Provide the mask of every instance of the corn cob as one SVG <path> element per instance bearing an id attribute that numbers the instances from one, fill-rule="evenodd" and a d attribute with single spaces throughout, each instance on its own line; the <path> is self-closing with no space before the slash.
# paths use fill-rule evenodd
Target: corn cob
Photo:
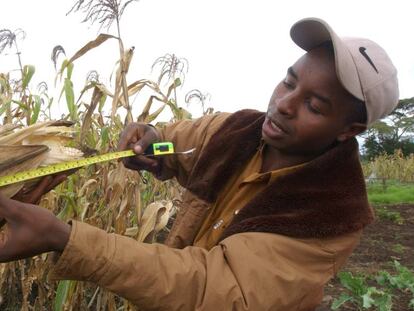
<path id="1" fill-rule="evenodd" d="M 75 130 L 71 127 L 72 123 L 65 121 L 50 121 L 48 122 L 38 123 L 34 125 L 16 130 L 16 126 L 4 126 L 0 127 L 0 176 L 11 175 L 19 172 L 53 164 L 79 159 L 83 157 L 83 153 L 79 150 L 71 147 L 66 146 L 73 141 L 73 135 Z M 36 184 L 36 180 L 27 182 L 15 184 L 0 188 L 0 193 L 10 197 L 14 196 L 24 186 L 29 189 Z"/>

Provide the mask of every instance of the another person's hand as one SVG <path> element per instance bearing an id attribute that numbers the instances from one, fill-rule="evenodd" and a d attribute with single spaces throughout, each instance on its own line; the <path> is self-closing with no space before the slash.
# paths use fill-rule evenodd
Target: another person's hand
<path id="1" fill-rule="evenodd" d="M 30 204 L 24 203 L 10 199 L 0 194 L 0 218 L 4 218 L 8 224 L 5 230 L 0 233 L 0 262 L 7 262 L 30 257 L 46 252 L 53 251 L 62 252 L 66 245 L 69 239 L 71 226 L 55 217 L 53 213 L 46 209 Z"/>
<path id="2" fill-rule="evenodd" d="M 35 187 L 28 190 L 26 188 L 22 188 L 12 199 L 20 201 L 25 203 L 36 204 L 40 202 L 41 197 L 45 194 L 50 191 L 65 180 L 66 180 L 67 176 L 73 173 L 74 170 L 65 172 L 54 175 L 44 176 L 40 181 L 40 182 L 35 185 Z"/>
<path id="3" fill-rule="evenodd" d="M 74 169 L 53 175 L 50 175 L 42 178 L 39 183 L 38 183 L 33 187 L 29 189 L 23 187 L 12 199 L 25 203 L 34 204 L 38 204 L 42 196 L 54 188 L 59 184 L 65 180 L 70 175 L 74 173 L 78 169 Z M 4 226 L 6 222 L 6 220 L 0 216 L 0 228 Z"/>
<path id="4" fill-rule="evenodd" d="M 125 128 L 121 134 L 118 146 L 118 150 L 133 150 L 137 155 L 133 157 L 129 157 L 122 160 L 125 167 L 135 170 L 146 170 L 155 174 L 158 170 L 160 165 L 159 159 L 146 157 L 141 155 L 150 145 L 159 141 L 160 139 L 157 130 L 152 126 L 142 123 L 130 123 Z"/>

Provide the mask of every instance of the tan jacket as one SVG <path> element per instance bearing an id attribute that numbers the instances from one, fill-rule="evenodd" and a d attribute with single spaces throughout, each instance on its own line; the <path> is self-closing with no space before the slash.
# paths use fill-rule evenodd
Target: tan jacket
<path id="1" fill-rule="evenodd" d="M 213 226 L 221 219 L 231 220 L 231 216 L 244 197 L 240 196 L 237 204 L 232 204 L 223 199 L 229 191 L 233 192 L 230 186 L 217 201 L 225 202 L 209 208 L 205 211 L 188 209 L 187 213 L 194 214 L 197 221 L 195 246 L 190 246 L 183 249 L 173 249 L 164 245 L 138 243 L 132 239 L 108 233 L 85 224 L 74 222 L 70 240 L 51 273 L 52 279 L 72 279 L 92 281 L 128 299 L 145 310 L 312 310 L 321 302 L 323 285 L 338 271 L 359 241 L 361 231 L 329 239 L 297 239 L 276 234 L 247 232 L 233 235 L 216 244 L 220 235 Z M 197 147 L 197 153 L 191 157 L 178 156 L 164 159 L 164 169 L 159 177 L 164 179 L 176 176 L 180 184 L 185 184 L 190 172 L 203 148 L 211 136 L 228 116 L 221 114 L 204 118 L 195 122 L 185 121 L 169 126 L 162 130 L 163 140 L 173 141 L 178 151 Z M 240 187 L 240 183 L 255 180 L 251 185 L 260 188 L 257 183 L 263 182 L 262 187 L 269 181 L 257 175 L 257 163 L 250 165 L 251 171 L 244 171 L 242 180 L 236 181 L 234 187 Z M 185 220 L 182 226 L 186 229 L 181 232 L 173 232 L 173 236 L 186 235 L 192 223 L 185 224 L 191 217 L 180 218 Z M 271 172 L 268 178 L 275 178 L 285 172 Z M 247 182 L 247 188 L 240 191 L 251 191 Z"/>

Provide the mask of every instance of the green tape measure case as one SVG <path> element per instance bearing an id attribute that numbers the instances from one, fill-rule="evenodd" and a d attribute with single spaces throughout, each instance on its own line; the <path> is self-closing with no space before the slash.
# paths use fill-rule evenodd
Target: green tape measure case
<path id="1" fill-rule="evenodd" d="M 162 155 L 173 154 L 174 152 L 174 148 L 173 143 L 169 142 L 161 142 L 159 143 L 155 143 L 151 145 L 145 150 L 144 155 L 152 155 L 157 156 Z"/>

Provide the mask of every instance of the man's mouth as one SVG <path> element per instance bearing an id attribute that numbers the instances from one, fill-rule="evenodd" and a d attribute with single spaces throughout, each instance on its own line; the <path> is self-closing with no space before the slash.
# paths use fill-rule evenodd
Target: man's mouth
<path id="1" fill-rule="evenodd" d="M 272 119 L 267 116 L 263 124 L 262 130 L 263 134 L 264 135 L 271 139 L 279 139 L 286 136 L 286 135 L 290 135 L 286 127 L 277 120 L 273 118 Z"/>
<path id="2" fill-rule="evenodd" d="M 282 132 L 286 134 L 288 134 L 286 127 L 277 120 L 268 116 L 267 117 L 269 124 L 273 130 L 278 132 Z"/>

